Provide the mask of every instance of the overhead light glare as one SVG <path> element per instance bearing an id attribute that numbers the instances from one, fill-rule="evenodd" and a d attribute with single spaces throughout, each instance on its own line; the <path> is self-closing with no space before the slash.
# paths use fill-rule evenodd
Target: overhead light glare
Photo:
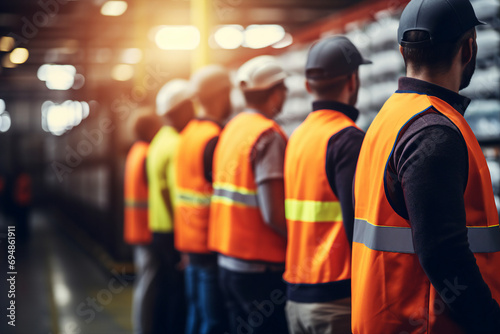
<path id="1" fill-rule="evenodd" d="M 155 37 L 155 41 L 157 45 L 160 49 L 167 50 L 192 50 L 199 46 L 200 40 L 200 32 L 196 27 L 188 25 L 173 25 L 171 26 L 164 26 L 157 31 Z"/>
<path id="2" fill-rule="evenodd" d="M 134 70 L 133 66 L 126 64 L 116 64 L 112 69 L 111 75 L 114 80 L 121 81 L 126 81 L 130 80 L 133 76 L 134 74 Z"/>
<path id="3" fill-rule="evenodd" d="M 10 54 L 10 61 L 14 64 L 22 64 L 27 61 L 27 60 L 29 56 L 29 51 L 25 48 L 15 48 Z"/>
<path id="4" fill-rule="evenodd" d="M 224 49 L 235 49 L 241 46 L 244 40 L 243 27 L 239 25 L 226 25 L 218 28 L 214 34 L 214 39 L 218 46 Z"/>
<path id="5" fill-rule="evenodd" d="M 243 45 L 250 48 L 255 49 L 264 48 L 276 43 L 282 40 L 285 36 L 285 31 L 283 27 L 279 25 L 251 25 L 246 28 L 244 35 L 245 39 Z"/>
<path id="6" fill-rule="evenodd" d="M 0 40 L 0 51 L 4 52 L 8 52 L 12 50 L 15 44 L 15 39 L 9 36 L 3 36 Z"/>
<path id="7" fill-rule="evenodd" d="M 127 2 L 123 1 L 119 1 L 113 0 L 112 1 L 108 1 L 103 4 L 101 8 L 101 14 L 105 16 L 119 16 L 123 14 L 124 14 L 128 7 L 128 6 Z"/>

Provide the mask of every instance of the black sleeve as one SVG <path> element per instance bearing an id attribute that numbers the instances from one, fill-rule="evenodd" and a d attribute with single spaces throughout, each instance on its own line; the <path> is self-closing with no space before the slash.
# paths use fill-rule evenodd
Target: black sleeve
<path id="1" fill-rule="evenodd" d="M 468 243 L 466 223 L 466 215 L 463 195 L 467 184 L 468 170 L 468 155 L 465 141 L 454 125 L 447 119 L 439 125 L 429 125 L 429 116 L 424 116 L 425 120 L 413 123 L 397 143 L 394 155 L 389 164 L 393 178 L 386 176 L 391 186 L 386 188 L 393 191 L 391 198 L 397 212 L 403 215 L 407 214 L 411 225 L 415 251 L 426 274 L 432 284 L 450 308 L 457 322 L 473 333 L 500 333 L 500 309 L 482 277 Z M 430 117 L 445 117 L 435 114 Z M 398 208 L 402 203 L 406 209 Z M 397 199 L 398 195 L 402 195 L 403 199 Z"/>
<path id="2" fill-rule="evenodd" d="M 220 136 L 217 136 L 209 140 L 205 148 L 203 156 L 204 172 L 204 176 L 207 181 L 211 183 L 213 182 L 212 174 L 213 168 L 213 159 L 215 148 L 217 144 L 219 137 Z"/>
<path id="3" fill-rule="evenodd" d="M 327 146 L 326 169 L 327 178 L 331 188 L 334 193 L 340 201 L 344 226 L 349 243 L 352 244 L 354 221 L 353 190 L 353 182 L 357 161 L 364 136 L 364 132 L 354 127 L 348 127 L 330 138 Z"/>

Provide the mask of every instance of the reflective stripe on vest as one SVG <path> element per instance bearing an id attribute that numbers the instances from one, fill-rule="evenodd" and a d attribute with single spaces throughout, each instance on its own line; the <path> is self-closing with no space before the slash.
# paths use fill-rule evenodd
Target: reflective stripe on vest
<path id="1" fill-rule="evenodd" d="M 342 214 L 340 202 L 336 201 L 326 202 L 306 200 L 285 199 L 285 210 L 286 218 L 291 220 L 307 222 L 325 222 L 342 221 Z"/>
<path id="2" fill-rule="evenodd" d="M 377 226 L 370 223 L 365 220 L 359 219 L 355 219 L 353 241 L 359 243 L 363 244 L 367 247 L 373 250 L 391 252 L 415 254 L 411 230 L 410 227 Z M 467 227 L 469 246 L 473 253 L 487 253 L 500 251 L 500 230 L 499 225 L 485 227 Z"/>
<path id="3" fill-rule="evenodd" d="M 212 198 L 213 202 L 219 202 L 229 204 L 240 205 L 250 207 L 258 207 L 258 201 L 257 197 L 256 192 L 251 190 L 226 184 L 222 184 L 214 184 L 214 194 Z"/>
<path id="4" fill-rule="evenodd" d="M 190 206 L 201 206 L 206 207 L 210 206 L 211 198 L 210 194 L 208 194 L 192 191 L 187 189 L 183 189 L 177 188 L 177 197 L 178 205 L 182 204 Z"/>

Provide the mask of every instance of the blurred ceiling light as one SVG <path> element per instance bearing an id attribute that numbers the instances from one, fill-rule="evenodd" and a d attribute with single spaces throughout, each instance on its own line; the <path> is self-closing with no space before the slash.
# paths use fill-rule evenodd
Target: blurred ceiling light
<path id="1" fill-rule="evenodd" d="M 29 52 L 28 51 L 26 48 L 15 48 L 10 54 L 10 61 L 14 64 L 23 64 L 27 60 L 29 56 Z"/>
<path id="2" fill-rule="evenodd" d="M 293 42 L 293 38 L 290 33 L 286 33 L 282 40 L 272 45 L 272 47 L 277 49 L 284 48 L 292 44 Z"/>
<path id="3" fill-rule="evenodd" d="M 53 65 L 47 64 L 42 64 L 44 65 L 40 66 L 37 72 L 37 76 L 40 81 L 46 81 L 47 73 L 47 69 Z"/>
<path id="4" fill-rule="evenodd" d="M 112 69 L 111 75 L 114 80 L 121 81 L 125 81 L 129 80 L 133 77 L 134 73 L 134 70 L 133 66 L 126 64 L 116 64 Z"/>
<path id="5" fill-rule="evenodd" d="M 10 59 L 10 55 L 8 54 L 6 54 L 2 59 L 2 66 L 5 68 L 13 68 L 17 67 L 17 65 L 12 63 Z"/>
<path id="6" fill-rule="evenodd" d="M 61 135 L 80 123 L 84 119 L 88 116 L 88 103 L 68 100 L 59 105 L 51 101 L 46 101 L 42 104 L 41 113 L 41 121 L 42 129 L 55 135 Z"/>
<path id="7" fill-rule="evenodd" d="M 61 135 L 66 131 L 70 121 L 70 116 L 65 107 L 61 105 L 54 105 L 49 108 L 46 115 L 47 119 L 47 126 L 50 132 L 56 135 Z"/>
<path id="8" fill-rule="evenodd" d="M 243 42 L 244 38 L 243 31 L 243 27 L 239 25 L 225 25 L 227 26 L 222 26 L 215 31 L 214 35 L 214 39 L 218 46 L 224 49 L 235 49 L 239 47 Z"/>
<path id="9" fill-rule="evenodd" d="M 246 28 L 244 33 L 245 37 L 245 41 L 243 45 L 254 49 L 263 48 L 269 46 L 282 40 L 285 36 L 285 31 L 283 27 L 279 25 L 251 25 Z"/>
<path id="10" fill-rule="evenodd" d="M 107 1 L 102 5 L 101 10 L 101 14 L 105 16 L 119 16 L 123 14 L 124 14 L 127 9 L 128 5 L 127 2 L 123 1 Z"/>
<path id="11" fill-rule="evenodd" d="M 0 99 L 0 116 L 5 110 L 5 106 L 6 108 L 5 101 L 3 99 Z"/>
<path id="12" fill-rule="evenodd" d="M 138 48 L 129 48 L 124 50 L 121 57 L 121 61 L 126 64 L 135 64 L 139 63 L 142 59 L 142 50 Z"/>
<path id="13" fill-rule="evenodd" d="M 11 125 L 11 120 L 10 115 L 6 112 L 4 112 L 0 117 L 0 132 L 6 132 L 10 129 Z"/>
<path id="14" fill-rule="evenodd" d="M 41 81 L 45 81 L 47 88 L 54 90 L 68 90 L 73 86 L 75 78 L 76 72 L 76 68 L 72 65 L 63 65 L 43 64 L 37 72 L 37 76 Z"/>
<path id="15" fill-rule="evenodd" d="M 84 101 L 81 102 L 82 106 L 82 116 L 84 119 L 88 117 L 90 112 L 90 107 L 88 103 Z"/>
<path id="16" fill-rule="evenodd" d="M 170 26 L 164 26 L 158 30 L 155 36 L 155 41 L 157 45 L 160 49 L 167 50 L 193 50 L 199 45 L 200 41 L 200 32 L 196 27 L 187 25 L 179 25 L 177 26 L 174 25 Z"/>
<path id="17" fill-rule="evenodd" d="M 11 51 L 14 46 L 15 42 L 14 38 L 7 36 L 3 36 L 0 40 L 0 51 L 4 52 L 8 52 Z"/>

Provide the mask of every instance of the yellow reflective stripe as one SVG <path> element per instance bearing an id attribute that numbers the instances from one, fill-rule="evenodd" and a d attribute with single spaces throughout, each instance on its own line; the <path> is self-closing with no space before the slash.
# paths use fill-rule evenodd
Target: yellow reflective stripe
<path id="1" fill-rule="evenodd" d="M 228 191 L 240 193 L 243 194 L 254 195 L 258 192 L 255 190 L 243 187 L 239 187 L 231 184 L 217 182 L 213 184 L 213 188 L 216 189 L 228 190 Z"/>
<path id="2" fill-rule="evenodd" d="M 342 214 L 340 202 L 336 201 L 325 202 L 319 201 L 287 199 L 285 199 L 285 210 L 286 218 L 290 220 L 309 222 L 325 222 L 342 221 Z"/>
<path id="3" fill-rule="evenodd" d="M 211 194 L 208 194 L 191 190 L 185 189 L 178 189 L 177 194 L 177 199 L 178 203 L 180 203 L 190 205 L 205 206 L 209 206 L 210 202 Z"/>
<path id="4" fill-rule="evenodd" d="M 139 200 L 125 199 L 125 207 L 140 208 L 148 208 L 148 200 Z"/>

